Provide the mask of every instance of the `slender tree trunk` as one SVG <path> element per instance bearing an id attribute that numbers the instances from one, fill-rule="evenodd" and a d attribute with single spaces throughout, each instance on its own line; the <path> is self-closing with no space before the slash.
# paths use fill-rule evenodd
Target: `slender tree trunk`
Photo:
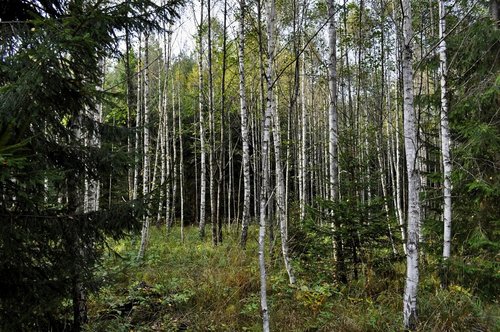
<path id="1" fill-rule="evenodd" d="M 75 279 L 73 282 L 73 332 L 78 332 L 82 330 L 82 325 L 86 324 L 88 320 L 87 311 L 88 311 L 87 304 L 86 293 L 83 287 L 83 285 L 80 280 Z"/>
<path id="2" fill-rule="evenodd" d="M 451 177 L 452 167 L 450 153 L 450 132 L 448 118 L 447 80 L 447 64 L 445 36 L 446 32 L 446 15 L 445 0 L 440 0 L 439 3 L 439 39 L 441 40 L 439 46 L 440 67 L 441 101 L 440 123 L 441 133 L 441 148 L 443 168 L 444 183 L 443 192 L 444 196 L 443 213 L 444 232 L 443 241 L 443 260 L 442 287 L 446 288 L 448 284 L 448 276 L 447 261 L 450 257 L 451 247 L 451 235 L 452 219 L 451 192 L 452 188 Z"/>
<path id="3" fill-rule="evenodd" d="M 204 1 L 201 0 L 200 5 L 200 21 L 198 29 L 198 46 L 199 50 L 198 59 L 199 80 L 198 85 L 199 111 L 200 133 L 200 205 L 199 228 L 200 238 L 204 240 L 205 234 L 206 202 L 206 154 L 204 108 L 203 93 L 204 88 L 203 75 L 203 15 Z"/>
<path id="4" fill-rule="evenodd" d="M 143 259 L 149 238 L 149 228 L 150 226 L 149 213 L 146 202 L 149 191 L 149 173 L 150 169 L 149 152 L 149 109 L 148 104 L 149 82 L 149 71 L 148 67 L 149 63 L 148 41 L 149 37 L 146 33 L 145 38 L 145 60 L 144 73 L 145 77 L 144 82 L 144 129 L 143 127 L 144 139 L 143 174 L 143 202 L 145 211 L 145 215 L 143 219 L 143 225 L 141 235 L 141 242 L 139 252 L 137 258 L 139 261 Z"/>
<path id="5" fill-rule="evenodd" d="M 394 132 L 394 140 L 390 139 L 393 143 L 393 157 L 395 161 L 393 164 L 395 171 L 395 191 L 394 195 L 396 203 L 396 208 L 403 247 L 403 252 L 407 255 L 407 245 L 404 212 L 404 202 L 402 196 L 402 189 L 403 185 L 401 182 L 402 177 L 401 174 L 401 154 L 400 135 L 401 131 L 400 120 L 400 109 L 401 105 L 400 100 L 401 93 L 400 95 L 401 61 L 401 55 L 402 51 L 401 44 L 401 33 L 398 27 L 396 30 L 395 40 L 397 53 L 395 52 L 394 62 L 397 64 L 397 78 L 395 82 L 395 117 L 393 121 L 395 129 Z M 398 11 L 393 7 L 393 15 L 397 22 L 399 18 Z"/>
<path id="6" fill-rule="evenodd" d="M 241 124 L 242 146 L 242 159 L 244 190 L 242 220 L 241 246 L 245 248 L 247 239 L 250 211 L 250 161 L 249 146 L 248 123 L 247 104 L 246 100 L 245 83 L 244 49 L 245 35 L 244 31 L 245 23 L 245 13 L 246 7 L 245 0 L 240 0 L 239 35 L 239 51 L 238 55 L 239 63 L 239 69 L 240 109 Z"/>
<path id="7" fill-rule="evenodd" d="M 171 36 L 169 33 L 165 47 L 167 70 L 165 74 L 163 93 L 163 115 L 164 113 L 163 121 L 164 125 L 165 157 L 165 177 L 167 181 L 167 184 L 165 188 L 165 216 L 166 234 L 170 233 L 172 225 L 171 208 L 173 204 L 172 192 L 171 190 L 173 166 L 172 165 L 171 140 L 173 143 L 174 137 L 172 139 L 169 116 L 169 106 L 167 102 L 169 94 L 168 85 L 169 75 L 171 75 L 169 68 L 171 59 Z M 174 96 L 172 92 L 171 98 L 172 108 L 175 108 Z"/>
<path id="8" fill-rule="evenodd" d="M 142 115 L 141 117 L 142 109 L 142 87 L 144 79 L 143 78 L 143 73 L 141 67 L 141 35 L 139 35 L 138 59 L 137 72 L 137 103 L 136 112 L 135 135 L 134 171 L 133 180 L 133 192 L 132 196 L 133 200 L 136 200 L 138 195 L 140 165 L 139 161 L 141 144 L 140 143 L 140 137 L 139 128 L 141 127 Z"/>
<path id="9" fill-rule="evenodd" d="M 379 178 L 380 176 L 380 183 L 382 188 L 383 202 L 387 222 L 389 239 L 390 241 L 392 250 L 394 255 L 398 254 L 396 248 L 394 241 L 390 220 L 390 215 L 388 201 L 388 196 L 385 177 L 384 172 L 384 164 L 382 160 L 382 152 L 380 147 L 381 141 L 376 135 L 377 156 L 377 160 L 379 165 L 380 173 Z"/>
<path id="10" fill-rule="evenodd" d="M 258 175 L 258 168 L 259 170 L 258 161 L 258 156 L 254 153 L 251 160 L 252 164 L 254 177 L 253 175 L 254 202 L 254 215 L 255 217 L 259 216 L 260 200 L 258 200 L 260 193 L 260 178 Z M 252 146 L 257 150 L 259 141 L 258 143 L 257 135 L 258 129 L 255 112 L 250 114 L 251 122 L 250 128 L 254 129 L 251 136 L 252 142 Z"/>
<path id="11" fill-rule="evenodd" d="M 184 159 L 183 136 L 182 119 L 181 102 L 181 98 L 180 94 L 179 83 L 177 86 L 178 108 L 178 126 L 179 148 L 179 182 L 180 216 L 180 228 L 181 242 L 184 242 Z"/>
<path id="12" fill-rule="evenodd" d="M 278 209 L 278 216 L 280 227 L 281 242 L 282 248 L 282 253 L 286 270 L 289 277 L 289 281 L 292 286 L 295 282 L 295 276 L 290 261 L 288 243 L 288 230 L 285 202 L 286 202 L 284 180 L 281 158 L 281 150 L 280 148 L 281 144 L 280 127 L 279 116 L 275 105 L 272 105 L 273 138 L 274 146 L 275 163 L 276 185 L 276 198 Z"/>
<path id="13" fill-rule="evenodd" d="M 168 54 L 167 48 L 169 48 L 170 42 L 170 34 L 167 39 L 166 31 L 163 36 L 164 44 L 163 54 L 164 52 L 163 67 L 164 81 L 163 85 L 161 71 L 158 78 L 159 113 L 160 123 L 159 127 L 160 135 L 160 160 L 161 158 L 160 167 L 160 191 L 157 216 L 157 223 L 160 224 L 167 190 L 166 185 L 166 157 L 167 151 L 166 147 L 167 145 L 166 138 L 167 134 L 166 121 L 167 118 L 166 95 L 167 80 L 170 63 L 170 58 Z"/>
<path id="14" fill-rule="evenodd" d="M 161 220 L 162 214 L 162 210 L 164 201 L 165 193 L 166 164 L 165 155 L 166 155 L 165 128 L 164 122 L 165 118 L 165 108 L 163 105 L 163 94 L 161 80 L 161 75 L 159 75 L 159 81 L 158 79 L 159 87 L 158 91 L 159 99 L 159 124 L 158 129 L 159 133 L 160 155 L 160 187 L 158 208 L 157 215 L 157 223 L 159 224 Z"/>
<path id="15" fill-rule="evenodd" d="M 86 292 L 81 275 L 79 263 L 85 260 L 84 253 L 84 245 L 81 240 L 78 232 L 72 232 L 73 242 L 72 250 L 76 260 L 73 266 L 72 277 L 72 286 L 73 314 L 73 331 L 78 332 L 82 330 L 82 325 L 86 323 L 88 318 L 87 313 L 87 305 Z M 66 194 L 68 210 L 75 215 L 87 212 L 85 209 L 85 192 L 82 193 L 82 182 L 76 176 L 67 178 L 67 194 Z M 82 129 L 82 116 L 78 115 L 71 126 L 73 128 L 75 140 L 78 142 L 82 141 L 83 136 Z"/>
<path id="16" fill-rule="evenodd" d="M 329 192 L 330 200 L 338 202 L 338 132 L 337 105 L 336 101 L 337 95 L 336 46 L 336 29 L 334 0 L 328 0 L 328 13 L 329 17 L 328 32 L 329 51 L 328 70 L 329 100 L 328 122 L 329 142 L 328 155 L 329 153 Z M 347 282 L 345 272 L 344 261 L 341 238 L 338 232 L 338 227 L 333 222 L 331 226 L 335 232 L 334 241 L 334 249 L 337 262 L 337 276 L 341 282 Z"/>
<path id="17" fill-rule="evenodd" d="M 420 181 L 417 164 L 418 147 L 416 121 L 413 98 L 413 68 L 412 70 L 413 46 L 412 12 L 410 0 L 402 0 L 403 20 L 403 53 L 402 60 L 404 103 L 404 136 L 408 185 L 407 255 L 407 268 L 403 309 L 404 327 L 408 330 L 415 330 L 417 322 L 417 292 L 419 280 L 419 268 L 418 264 L 419 256 L 418 246 L 419 242 L 420 208 L 419 194 L 420 190 Z"/>
<path id="18" fill-rule="evenodd" d="M 161 131 L 162 131 L 161 127 L 162 125 L 160 120 L 158 123 L 158 125 L 156 139 L 152 144 L 157 143 L 154 147 L 155 154 L 154 155 L 154 161 L 152 170 L 151 183 L 149 191 L 151 192 L 155 190 L 157 187 L 157 175 L 159 159 L 161 156 L 161 150 L 160 152 L 161 146 L 161 141 L 160 143 L 161 137 Z M 151 169 L 150 172 L 151 174 Z"/>
<path id="19" fill-rule="evenodd" d="M 99 207 L 100 189 L 101 185 L 100 181 L 92 178 L 86 173 L 84 184 L 84 212 L 90 212 L 97 211 Z M 88 147 L 92 147 L 96 148 L 101 146 L 101 141 L 98 124 L 102 123 L 103 109 L 101 101 L 96 107 L 96 111 L 92 110 L 87 110 L 87 116 L 92 119 L 95 126 L 90 132 L 85 131 L 85 145 Z M 102 91 L 104 87 L 105 67 L 105 61 L 101 59 L 100 63 L 102 74 L 102 78 L 100 83 L 95 89 Z M 93 171 L 97 171 L 95 168 Z"/>
<path id="20" fill-rule="evenodd" d="M 380 123 L 379 132 L 376 137 L 377 156 L 380 172 L 380 179 L 382 190 L 384 206 L 388 228 L 388 233 L 391 244 L 391 247 L 394 255 L 397 255 L 397 251 L 392 230 L 389 206 L 388 190 L 387 189 L 390 178 L 387 172 L 391 172 L 390 167 L 385 168 L 388 164 L 384 159 L 382 154 L 384 121 L 384 108 L 386 104 L 386 68 L 385 29 L 382 24 L 381 31 L 380 47 L 381 71 L 381 79 L 380 77 L 381 90 L 379 106 L 380 110 L 379 125 Z M 386 21 L 384 0 L 380 0 L 380 15 L 382 18 L 382 22 Z M 390 155 L 389 149 L 386 150 L 386 155 Z M 387 140 L 388 142 L 391 136 L 387 135 Z M 390 107 L 387 111 L 388 115 L 390 112 Z"/>
<path id="21" fill-rule="evenodd" d="M 225 111 L 226 103 L 226 93 L 225 89 L 226 81 L 226 75 L 227 41 L 227 0 L 224 0 L 223 19 L 223 39 L 221 85 L 221 113 L 220 120 L 221 118 L 220 131 L 220 156 L 218 162 L 219 179 L 217 185 L 217 239 L 218 243 L 222 243 L 223 238 L 222 229 L 224 209 L 221 217 L 220 213 L 221 211 L 219 206 L 221 201 L 221 194 L 223 203 L 225 204 L 225 164 L 225 154 L 224 129 L 226 120 L 225 119 L 226 115 Z M 228 153 L 231 153 L 230 148 Z"/>
<path id="22" fill-rule="evenodd" d="M 215 191 L 215 146 L 215 119 L 214 98 L 213 77 L 212 54 L 211 5 L 211 0 L 207 0 L 207 22 L 208 34 L 207 38 L 208 56 L 208 87 L 209 91 L 208 95 L 209 117 L 209 185 L 210 207 L 212 235 L 212 239 L 213 245 L 217 245 L 218 241 L 217 240 L 216 200 Z"/>
<path id="23" fill-rule="evenodd" d="M 266 3 L 267 19 L 268 45 L 268 60 L 266 76 L 267 88 L 267 105 L 264 118 L 261 148 L 261 159 L 262 185 L 260 203 L 260 216 L 259 239 L 259 259 L 260 279 L 261 289 L 260 293 L 261 297 L 261 309 L 263 324 L 263 331 L 266 332 L 270 331 L 269 322 L 269 314 L 267 302 L 267 289 L 266 285 L 267 281 L 265 262 L 265 252 L 266 214 L 266 210 L 269 198 L 268 195 L 270 185 L 269 180 L 270 176 L 269 171 L 270 125 L 272 115 L 273 103 L 273 82 L 274 78 L 273 67 L 273 62 L 275 43 L 275 38 L 274 34 L 275 26 L 275 0 L 271 0 Z"/>
<path id="24" fill-rule="evenodd" d="M 292 129 L 295 125 L 295 120 L 299 93 L 300 71 L 300 52 L 299 47 L 300 41 L 300 37 L 298 32 L 300 27 L 299 10 L 299 1 L 292 1 L 293 9 L 293 50 L 295 59 L 294 70 L 293 86 L 291 89 L 290 104 L 288 112 L 287 142 L 292 142 L 292 140 L 298 141 L 296 138 L 296 133 L 292 134 Z M 295 147 L 297 144 L 287 146 L 287 156 L 286 160 L 287 164 L 286 173 L 286 197 L 289 198 L 290 174 L 290 156 L 292 156 L 292 165 L 291 167 L 294 175 L 293 178 L 293 184 L 294 186 L 292 190 L 297 197 L 300 205 L 300 190 L 295 189 L 295 185 L 298 181 L 296 175 L 299 168 L 296 164 L 295 151 Z"/>
<path id="25" fill-rule="evenodd" d="M 299 166 L 299 193 L 300 215 L 300 220 L 303 221 L 305 216 L 305 212 L 307 185 L 306 173 L 307 157 L 306 153 L 307 131 L 307 120 L 306 97 L 306 59 L 305 54 L 302 57 L 302 69 L 301 92 L 301 115 L 300 120 L 301 128 L 300 133 L 301 131 Z"/>
<path id="26" fill-rule="evenodd" d="M 125 55 L 126 87 L 127 109 L 127 130 L 128 128 L 127 137 L 127 155 L 130 156 L 132 155 L 132 142 L 130 134 L 131 126 L 131 111 L 133 106 L 132 97 L 132 74 L 130 66 L 130 37 L 129 28 L 127 24 L 125 31 L 125 42 L 126 50 Z M 133 195 L 133 169 L 129 166 L 127 171 L 128 189 L 128 199 L 131 200 Z"/>
<path id="27" fill-rule="evenodd" d="M 176 110 L 177 108 L 175 94 L 176 91 L 175 86 L 175 76 L 172 72 L 172 95 L 171 99 L 172 103 L 172 116 L 171 123 L 172 127 L 171 131 L 172 143 L 172 186 L 171 209 L 171 213 L 169 229 L 171 229 L 174 222 L 175 222 L 176 212 L 177 190 L 178 173 L 177 152 L 177 145 L 176 141 L 177 137 L 176 128 Z"/>

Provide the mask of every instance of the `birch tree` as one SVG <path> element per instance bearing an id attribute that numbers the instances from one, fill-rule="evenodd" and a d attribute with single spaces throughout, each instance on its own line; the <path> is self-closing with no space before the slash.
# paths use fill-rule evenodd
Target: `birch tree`
<path id="1" fill-rule="evenodd" d="M 205 237 L 206 193 L 206 154 L 204 109 L 203 94 L 204 87 L 203 74 L 203 15 L 204 1 L 200 0 L 200 21 L 198 27 L 198 96 L 200 139 L 200 204 L 199 227 L 199 232 L 202 239 Z"/>
<path id="2" fill-rule="evenodd" d="M 329 17 L 328 30 L 328 43 L 329 47 L 328 68 L 329 105 L 328 110 L 328 144 L 329 166 L 329 196 L 331 201 L 337 202 L 339 194 L 338 189 L 338 126 L 337 105 L 336 101 L 337 97 L 336 44 L 336 33 L 335 10 L 335 5 L 334 0 L 328 0 L 328 13 Z M 341 236 L 339 235 L 334 223 L 332 222 L 332 229 L 336 232 L 333 243 L 334 247 L 334 253 L 337 263 L 337 275 L 340 281 L 344 283 L 347 282 L 345 271 Z"/>
<path id="3" fill-rule="evenodd" d="M 144 114 L 143 141 L 144 139 L 143 152 L 144 150 L 143 161 L 143 181 L 142 185 L 143 189 L 143 197 L 144 205 L 149 193 L 149 173 L 150 169 L 149 152 L 149 109 L 148 104 L 149 82 L 149 53 L 148 46 L 149 36 L 146 32 L 145 36 L 144 55 L 145 60 L 144 73 L 145 77 L 144 82 L 143 100 Z M 141 234 L 141 242 L 139 252 L 137 258 L 138 260 L 142 260 L 146 249 L 149 235 L 150 220 L 146 206 L 146 212 L 143 220 L 143 224 Z"/>
<path id="4" fill-rule="evenodd" d="M 178 106 L 178 125 L 179 147 L 179 179 L 180 201 L 180 212 L 181 242 L 184 242 L 184 157 L 183 134 L 182 120 L 181 103 L 181 99 L 179 85 L 179 81 L 177 86 Z"/>
<path id="5" fill-rule="evenodd" d="M 447 274 L 446 263 L 450 256 L 451 246 L 451 230 L 452 222 L 451 218 L 452 214 L 451 201 L 451 177 L 452 167 L 450 155 L 450 132 L 448 118 L 447 80 L 447 67 L 446 44 L 445 38 L 446 30 L 446 13 L 445 0 L 439 0 L 439 37 L 440 41 L 439 46 L 440 69 L 441 101 L 440 123 L 441 135 L 441 151 L 442 157 L 444 182 L 443 191 L 444 200 L 443 205 L 443 222 L 444 226 L 443 247 L 443 259 L 444 269 L 442 279 L 442 286 L 447 288 Z"/>
<path id="6" fill-rule="evenodd" d="M 300 220 L 303 221 L 305 216 L 306 193 L 307 191 L 306 184 L 307 186 L 306 175 L 307 156 L 306 153 L 307 131 L 307 114 L 306 103 L 306 58 L 305 53 L 302 57 L 302 79 L 300 83 L 301 95 L 301 107 L 300 122 L 301 126 L 300 133 L 300 141 L 299 164 L 298 176 L 299 178 L 299 194 L 300 216 Z M 297 60 L 299 63 L 300 61 L 298 58 Z M 303 8 L 303 13 L 305 10 Z"/>
<path id="7" fill-rule="evenodd" d="M 329 154 L 329 193 L 330 199 L 334 201 L 337 200 L 338 194 L 338 157 L 337 153 L 338 145 L 338 130 L 336 102 L 337 94 L 337 90 L 336 53 L 336 38 L 335 5 L 334 0 L 328 0 L 328 14 L 329 18 L 328 29 L 328 43 L 329 47 L 328 60 L 328 75 L 329 97 L 328 120 L 329 144 L 328 152 Z"/>
<path id="8" fill-rule="evenodd" d="M 212 56 L 212 28 L 211 5 L 211 0 L 207 0 L 207 49 L 208 61 L 207 65 L 208 69 L 208 102 L 209 124 L 209 187 L 210 207 L 212 235 L 212 241 L 215 246 L 218 242 L 217 235 L 216 206 L 215 183 L 215 167 L 216 169 L 215 160 L 215 121 L 214 98 L 213 73 Z"/>
<path id="9" fill-rule="evenodd" d="M 267 211 L 270 174 L 269 173 L 269 155 L 270 133 L 270 124 L 272 115 L 273 103 L 273 81 L 274 77 L 273 64 L 273 59 L 275 48 L 275 35 L 274 37 L 276 13 L 275 12 L 275 1 L 271 0 L 266 3 L 266 14 L 268 41 L 267 49 L 268 53 L 266 76 L 267 89 L 266 102 L 266 107 L 262 131 L 261 154 L 261 168 L 262 178 L 260 198 L 260 214 L 259 237 L 259 259 L 260 281 L 260 294 L 261 310 L 263 325 L 263 331 L 266 332 L 270 331 L 269 322 L 269 314 L 267 300 L 267 289 L 266 284 L 267 280 L 265 262 L 265 242 Z"/>
<path id="10" fill-rule="evenodd" d="M 280 227 L 280 232 L 282 249 L 282 253 L 286 270 L 289 277 L 289 284 L 295 284 L 295 278 L 291 264 L 289 255 L 288 240 L 288 229 L 286 211 L 286 201 L 285 192 L 284 177 L 281 159 L 281 141 L 279 116 L 277 112 L 277 108 L 272 99 L 273 95 L 271 95 L 271 106 L 273 129 L 274 157 L 275 155 L 276 192 L 277 210 Z"/>
<path id="11" fill-rule="evenodd" d="M 244 48 L 245 46 L 245 0 L 240 0 L 239 27 L 238 34 L 239 42 L 238 46 L 239 76 L 240 111 L 241 123 L 242 149 L 242 161 L 244 189 L 243 200 L 242 222 L 241 245 L 245 249 L 247 239 L 250 211 L 250 161 L 249 146 L 248 123 L 247 103 L 246 99 L 245 82 Z"/>
<path id="12" fill-rule="evenodd" d="M 141 35 L 140 33 L 138 43 L 138 54 L 137 77 L 137 97 L 135 127 L 135 138 L 134 165 L 133 184 L 133 188 L 132 199 L 136 201 L 138 194 L 139 182 L 140 162 L 139 158 L 140 154 L 140 133 L 138 129 L 141 125 L 142 117 L 142 93 L 143 73 L 141 67 Z"/>
<path id="13" fill-rule="evenodd" d="M 415 330 L 417 321 L 417 291 L 419 279 L 419 267 L 418 263 L 419 255 L 418 246 L 419 242 L 420 208 L 419 194 L 420 190 L 420 179 L 417 166 L 418 143 L 415 110 L 414 111 L 413 72 L 412 66 L 413 52 L 413 47 L 412 10 L 410 0 L 402 0 L 403 28 L 403 46 L 402 63 L 404 106 L 404 139 L 406 159 L 407 175 L 407 189 L 408 201 L 407 224 L 407 266 L 405 287 L 403 303 L 403 320 L 405 329 L 410 330 Z"/>

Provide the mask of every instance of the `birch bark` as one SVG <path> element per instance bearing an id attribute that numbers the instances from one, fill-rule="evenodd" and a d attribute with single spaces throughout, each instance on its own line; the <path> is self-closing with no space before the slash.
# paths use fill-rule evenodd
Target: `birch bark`
<path id="1" fill-rule="evenodd" d="M 328 33 L 329 52 L 328 69 L 329 101 L 328 126 L 329 136 L 329 147 L 328 151 L 329 155 L 329 194 L 331 200 L 336 200 L 338 195 L 337 187 L 338 185 L 338 157 L 337 153 L 338 145 L 338 130 L 336 102 L 337 94 L 337 90 L 336 53 L 336 36 L 334 0 L 328 0 L 328 12 L 329 16 Z"/>
<path id="2" fill-rule="evenodd" d="M 201 0 L 200 7 L 200 22 L 198 28 L 198 70 L 199 74 L 198 87 L 199 93 L 198 98 L 200 129 L 200 204 L 199 229 L 200 237 L 204 240 L 205 234 L 206 200 L 206 154 L 205 131 L 203 101 L 203 91 L 204 87 L 203 76 L 203 17 L 204 0 Z"/>
<path id="3" fill-rule="evenodd" d="M 270 130 L 270 124 L 272 115 L 273 101 L 273 81 L 274 77 L 273 66 L 273 62 L 275 43 L 274 35 L 275 25 L 275 0 L 269 0 L 266 4 L 268 43 L 268 59 L 266 75 L 267 91 L 266 101 L 267 103 L 262 131 L 261 154 L 261 164 L 262 180 L 260 198 L 260 214 L 259 237 L 259 264 L 261 289 L 260 289 L 262 321 L 263 321 L 263 331 L 266 332 L 270 331 L 269 322 L 269 314 L 267 300 L 267 289 L 266 285 L 267 281 L 265 262 L 265 252 L 266 214 L 266 209 L 268 204 L 269 180 L 269 152 Z"/>
<path id="4" fill-rule="evenodd" d="M 420 208 L 419 194 L 420 190 L 420 178 L 418 172 L 417 162 L 418 149 L 416 119 L 414 108 L 413 95 L 413 71 L 412 67 L 413 47 L 412 10 L 410 0 L 402 0 L 403 20 L 403 51 L 402 62 L 404 105 L 404 137 L 407 172 L 408 213 L 407 226 L 407 267 L 403 309 L 403 320 L 405 329 L 410 330 L 415 330 L 417 321 L 417 291 L 419 280 L 419 268 L 418 264 L 419 254 L 418 246 L 419 242 Z"/>
<path id="5" fill-rule="evenodd" d="M 179 147 L 179 180 L 180 202 L 180 212 L 181 242 L 184 242 L 184 160 L 183 153 L 184 155 L 183 140 L 182 118 L 181 105 L 181 101 L 180 92 L 178 86 L 177 98 L 178 96 L 178 125 Z"/>
<path id="6" fill-rule="evenodd" d="M 143 152 L 144 150 L 143 163 L 143 200 L 145 201 L 149 193 L 149 173 L 150 169 L 149 152 L 149 109 L 148 104 L 149 82 L 149 71 L 148 67 L 149 63 L 149 56 L 148 45 L 149 37 L 146 33 L 145 38 L 145 44 L 144 48 L 145 56 L 145 62 L 144 73 L 145 77 L 144 82 L 143 100 L 144 114 L 144 126 L 143 130 L 144 140 L 144 145 Z M 141 233 L 141 243 L 137 259 L 142 260 L 146 249 L 149 236 L 149 223 L 150 223 L 148 210 L 145 206 L 146 210 Z"/>
<path id="7" fill-rule="evenodd" d="M 285 206 L 286 202 L 284 180 L 281 158 L 281 141 L 279 117 L 276 107 L 271 99 L 272 113 L 273 131 L 274 153 L 275 157 L 276 191 L 278 211 L 278 217 L 280 226 L 280 230 L 282 253 L 286 270 L 289 277 L 289 283 L 293 285 L 295 282 L 295 278 L 291 264 L 289 255 L 288 240 L 288 234 L 286 210 Z"/>
<path id="8" fill-rule="evenodd" d="M 245 0 L 240 0 L 240 6 L 239 29 L 239 51 L 238 55 L 239 65 L 239 78 L 240 100 L 241 133 L 242 137 L 242 152 L 244 192 L 243 199 L 242 224 L 241 245 L 245 249 L 247 239 L 250 209 L 250 165 L 248 125 L 248 117 L 246 101 L 245 82 L 244 50 L 245 40 L 245 34 L 244 30 L 245 26 Z"/>
<path id="9" fill-rule="evenodd" d="M 141 35 L 139 35 L 139 39 L 138 56 L 139 62 L 137 68 L 137 99 L 135 131 L 135 140 L 134 167 L 133 184 L 133 188 L 132 199 L 136 201 L 138 194 L 140 162 L 139 164 L 140 146 L 140 134 L 139 129 L 141 126 L 142 116 L 141 118 L 142 106 L 142 96 L 141 92 L 143 81 L 143 74 L 141 68 Z"/>
<path id="10" fill-rule="evenodd" d="M 338 128 L 337 105 L 336 101 L 337 97 L 336 44 L 335 4 L 334 0 L 328 0 L 328 12 L 329 16 L 328 33 L 329 52 L 328 67 L 329 104 L 328 111 L 328 133 L 329 177 L 328 182 L 330 201 L 338 202 Z M 343 283 L 347 282 L 345 270 L 342 244 L 342 240 L 337 228 L 332 221 L 331 227 L 335 233 L 333 241 L 334 251 L 334 255 L 336 260 L 337 270 L 337 277 Z"/>
<path id="11" fill-rule="evenodd" d="M 441 133 L 441 148 L 443 168 L 444 183 L 443 192 L 444 196 L 443 217 L 444 230 L 443 241 L 443 261 L 445 270 L 443 271 L 442 286 L 447 287 L 447 276 L 446 261 L 450 258 L 451 244 L 452 211 L 451 202 L 451 192 L 452 188 L 451 177 L 452 167 L 450 155 L 450 132 L 448 118 L 447 80 L 447 67 L 446 44 L 445 38 L 446 30 L 446 24 L 445 20 L 446 14 L 446 0 L 439 0 L 439 37 L 440 41 L 439 48 L 440 67 L 441 103 L 440 121 Z"/>
<path id="12" fill-rule="evenodd" d="M 216 207 L 215 182 L 215 167 L 216 169 L 215 160 L 215 120 L 214 97 L 213 76 L 212 53 L 212 37 L 211 0 L 207 0 L 207 23 L 208 33 L 207 40 L 208 64 L 207 62 L 208 70 L 208 87 L 209 91 L 208 96 L 209 118 L 209 186 L 210 208 L 212 235 L 212 242 L 214 246 L 218 244 L 217 232 Z"/>

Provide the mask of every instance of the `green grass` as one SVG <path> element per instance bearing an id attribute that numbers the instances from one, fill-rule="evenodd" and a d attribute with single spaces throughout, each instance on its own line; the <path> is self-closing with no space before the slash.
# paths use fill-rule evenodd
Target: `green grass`
<path id="1" fill-rule="evenodd" d="M 240 249 L 238 234 L 226 233 L 223 244 L 214 248 L 209 237 L 203 242 L 199 240 L 197 228 L 185 229 L 185 242 L 181 244 L 179 229 L 175 228 L 167 237 L 164 228 L 153 228 L 144 261 L 140 265 L 135 259 L 138 248 L 138 240 L 124 240 L 111 246 L 114 251 L 106 254 L 103 265 L 99 267 L 99 274 L 105 285 L 89 299 L 90 322 L 86 328 L 90 331 L 175 331 L 185 329 L 189 331 L 261 331 L 259 288 L 259 273 L 257 261 L 257 229 L 250 229 L 248 248 L 244 251 Z M 401 331 L 402 290 L 404 283 L 404 268 L 402 264 L 391 266 L 393 272 L 390 277 L 382 277 L 367 267 L 363 277 L 344 286 L 337 285 L 325 272 L 313 273 L 315 267 L 293 260 L 298 276 L 298 284 L 292 287 L 288 285 L 288 279 L 283 267 L 277 244 L 272 258 L 268 256 L 268 293 L 272 331 Z M 446 291 L 442 291 L 436 278 L 428 277 L 422 281 L 419 295 L 420 331 L 500 331 L 498 303 L 483 303 L 468 291 L 458 286 L 452 286 Z"/>

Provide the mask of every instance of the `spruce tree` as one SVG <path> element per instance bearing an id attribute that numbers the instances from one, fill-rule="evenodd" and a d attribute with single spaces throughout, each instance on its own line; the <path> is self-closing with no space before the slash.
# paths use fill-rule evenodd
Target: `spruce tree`
<path id="1" fill-rule="evenodd" d="M 128 161 L 103 143 L 99 146 L 85 146 L 85 135 L 96 135 L 111 143 L 110 131 L 116 135 L 117 129 L 97 122 L 91 115 L 108 96 L 99 86 L 103 75 L 101 60 L 118 54 L 120 36 L 129 33 L 161 29 L 162 22 L 174 20 L 180 1 L 175 0 L 164 6 L 159 6 L 148 0 L 111 1 L 61 0 L 30 2 L 19 0 L 7 0 L 0 5 L 0 129 L 0 330 L 59 330 L 73 310 L 72 330 L 79 330 L 85 316 L 81 288 L 88 289 L 93 285 L 93 268 L 107 239 L 120 237 L 139 228 L 138 218 L 142 204 L 118 203 L 102 207 L 96 211 L 85 211 L 83 204 L 84 180 L 101 181 L 109 177 L 111 171 L 126 176 Z"/>

